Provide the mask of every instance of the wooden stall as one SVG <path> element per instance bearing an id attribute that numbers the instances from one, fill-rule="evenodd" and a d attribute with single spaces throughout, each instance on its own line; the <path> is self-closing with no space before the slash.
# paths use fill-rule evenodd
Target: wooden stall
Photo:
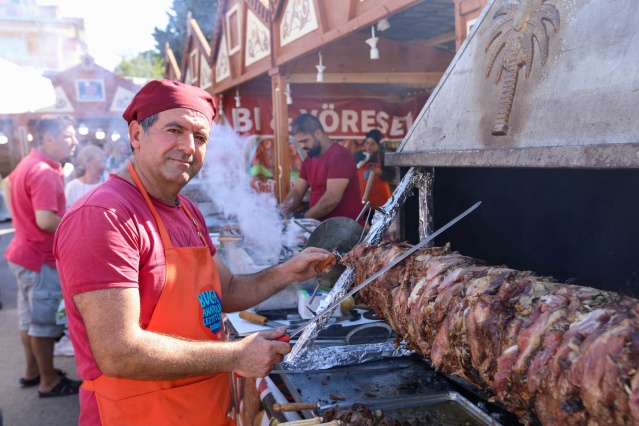
<path id="1" fill-rule="evenodd" d="M 201 86 L 218 97 L 224 117 L 241 134 L 258 135 L 272 140 L 275 173 L 271 184 L 278 199 L 284 198 L 290 187 L 292 166 L 288 134 L 290 122 L 298 113 L 307 112 L 318 115 L 332 138 L 342 141 L 359 140 L 372 128 L 380 128 L 391 150 L 402 140 L 415 117 L 453 59 L 456 48 L 466 35 L 466 29 L 459 26 L 480 11 L 482 0 L 471 5 L 462 1 L 438 0 L 380 0 L 376 1 L 306 0 L 273 1 L 259 0 L 230 0 L 220 2 L 209 51 L 195 22 L 189 17 L 185 55 L 179 71 L 167 64 L 166 77 Z M 399 131 L 394 117 L 403 117 L 405 121 Z M 351 101 L 359 102 L 359 107 L 342 106 Z M 202 62 L 209 57 L 210 71 Z M 463 12 L 462 20 L 456 16 Z"/>

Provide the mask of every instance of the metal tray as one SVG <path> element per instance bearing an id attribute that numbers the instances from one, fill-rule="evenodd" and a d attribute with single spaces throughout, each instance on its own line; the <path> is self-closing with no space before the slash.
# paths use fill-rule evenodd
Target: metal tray
<path id="1" fill-rule="evenodd" d="M 459 411 L 466 411 L 473 419 L 467 424 L 474 425 L 484 425 L 517 424 L 517 419 L 502 408 L 493 404 L 444 377 L 426 363 L 422 357 L 416 355 L 407 357 L 384 359 L 351 366 L 337 367 L 326 370 L 296 371 L 272 375 L 283 381 L 294 402 L 318 403 L 323 408 L 338 405 L 344 409 L 350 408 L 356 401 L 366 406 L 383 409 L 382 404 L 390 406 L 393 404 L 405 406 L 407 412 L 434 404 L 442 404 L 435 408 L 445 410 L 451 405 Z M 312 418 L 318 414 L 310 412 L 303 412 L 305 418 Z M 345 400 L 330 399 L 330 395 L 338 395 Z M 457 421 L 442 424 L 453 424 L 457 426 L 464 423 Z M 395 418 L 394 413 L 390 413 L 386 414 Z"/>
<path id="2" fill-rule="evenodd" d="M 368 400 L 361 403 L 372 410 L 382 410 L 385 416 L 390 417 L 401 422 L 413 420 L 418 420 L 418 424 L 435 424 L 443 426 L 457 426 L 461 425 L 476 426 L 488 425 L 493 426 L 501 426 L 501 424 L 457 392 L 451 391 L 420 395 L 415 395 L 401 398 L 381 400 Z M 337 405 L 343 410 L 349 409 L 353 403 L 344 403 L 321 407 L 320 414 L 324 413 L 329 408 Z"/>

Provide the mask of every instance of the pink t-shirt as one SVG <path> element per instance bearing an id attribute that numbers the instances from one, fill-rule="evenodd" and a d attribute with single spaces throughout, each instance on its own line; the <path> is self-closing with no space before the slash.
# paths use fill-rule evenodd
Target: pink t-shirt
<path id="1" fill-rule="evenodd" d="M 349 150 L 334 142 L 327 151 L 319 157 L 307 157 L 303 162 L 299 177 L 307 181 L 311 189 L 309 201 L 309 206 L 313 207 L 325 193 L 328 179 L 346 178 L 350 180 L 345 190 L 341 201 L 330 213 L 321 219 L 322 221 L 332 217 L 348 217 L 352 219 L 356 219 L 362 208 L 356 164 Z"/>
<path id="2" fill-rule="evenodd" d="M 139 288 L 141 304 L 141 326 L 147 327 L 163 288 L 165 277 L 165 261 L 164 250 L 155 220 L 138 189 L 124 179 L 111 175 L 109 180 L 80 199 L 71 207 L 59 225 L 54 245 L 54 252 L 58 266 L 69 324 L 69 333 L 73 342 L 79 378 L 92 380 L 102 375 L 92 355 L 83 321 L 73 300 L 73 296 L 80 293 L 110 288 Z M 182 209 L 152 198 L 153 204 L 165 225 L 175 247 L 204 246 L 194 226 Z M 81 388 L 80 396 L 81 410 L 80 425 L 100 425 L 95 395 Z M 184 203 L 198 223 L 213 257 L 215 248 L 209 237 L 203 216 L 194 204 L 183 196 L 178 196 L 179 202 Z"/>
<path id="3" fill-rule="evenodd" d="M 32 149 L 29 155 L 23 159 L 9 176 L 11 184 L 11 203 L 13 212 L 12 223 L 15 229 L 15 234 L 5 253 L 5 258 L 11 262 L 33 271 L 39 272 L 44 263 L 55 269 L 55 260 L 53 254 L 53 247 L 54 233 L 42 230 L 36 223 L 35 216 L 35 210 L 45 210 L 52 211 L 60 216 L 64 215 L 66 208 L 64 190 L 64 180 L 61 164 L 38 149 Z"/>

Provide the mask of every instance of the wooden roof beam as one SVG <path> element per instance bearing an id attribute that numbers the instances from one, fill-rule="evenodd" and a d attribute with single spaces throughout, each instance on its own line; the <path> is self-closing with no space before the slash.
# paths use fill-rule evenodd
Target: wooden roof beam
<path id="1" fill-rule="evenodd" d="M 168 72 L 169 68 L 173 71 L 174 75 L 175 75 L 176 81 L 181 81 L 181 71 L 178 65 L 173 51 L 170 47 L 169 43 L 165 41 L 165 73 L 164 77 L 166 78 L 170 77 Z"/>
<path id="2" fill-rule="evenodd" d="M 425 47 L 429 47 L 441 45 L 456 40 L 456 32 L 450 32 L 448 33 L 442 34 L 438 36 L 423 40 L 417 40 L 414 44 Z"/>
<path id="3" fill-rule="evenodd" d="M 290 83 L 301 83 L 305 84 L 316 83 L 320 84 L 327 83 L 367 84 L 388 84 L 409 85 L 422 88 L 425 87 L 435 87 L 443 75 L 443 72 L 411 72 L 403 73 L 324 73 L 324 82 L 318 83 L 316 80 L 316 74 L 307 74 L 295 73 L 290 76 Z"/>
<path id="4" fill-rule="evenodd" d="M 191 19 L 189 22 L 191 26 L 191 29 L 196 37 L 203 48 L 208 59 L 212 58 L 211 57 L 211 49 L 205 37 L 195 19 Z"/>

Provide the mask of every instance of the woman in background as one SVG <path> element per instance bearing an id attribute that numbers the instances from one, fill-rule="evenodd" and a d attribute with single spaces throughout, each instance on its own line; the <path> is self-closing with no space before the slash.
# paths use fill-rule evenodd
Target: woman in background
<path id="1" fill-rule="evenodd" d="M 65 185 L 65 193 L 67 208 L 71 206 L 76 201 L 85 194 L 95 188 L 103 182 L 103 178 L 105 167 L 105 153 L 100 147 L 93 145 L 88 145 L 80 150 L 77 156 L 75 172 L 77 177 Z"/>
<path id="2" fill-rule="evenodd" d="M 364 150 L 355 153 L 354 158 L 357 164 L 360 189 L 360 193 L 364 196 L 366 186 L 371 172 L 375 175 L 372 188 L 369 195 L 368 200 L 371 204 L 371 208 L 380 207 L 384 205 L 390 197 L 391 193 L 388 181 L 392 177 L 392 173 L 384 170 L 383 150 L 380 149 L 380 143 L 382 134 L 378 129 L 374 129 L 365 134 L 364 145 Z"/>

